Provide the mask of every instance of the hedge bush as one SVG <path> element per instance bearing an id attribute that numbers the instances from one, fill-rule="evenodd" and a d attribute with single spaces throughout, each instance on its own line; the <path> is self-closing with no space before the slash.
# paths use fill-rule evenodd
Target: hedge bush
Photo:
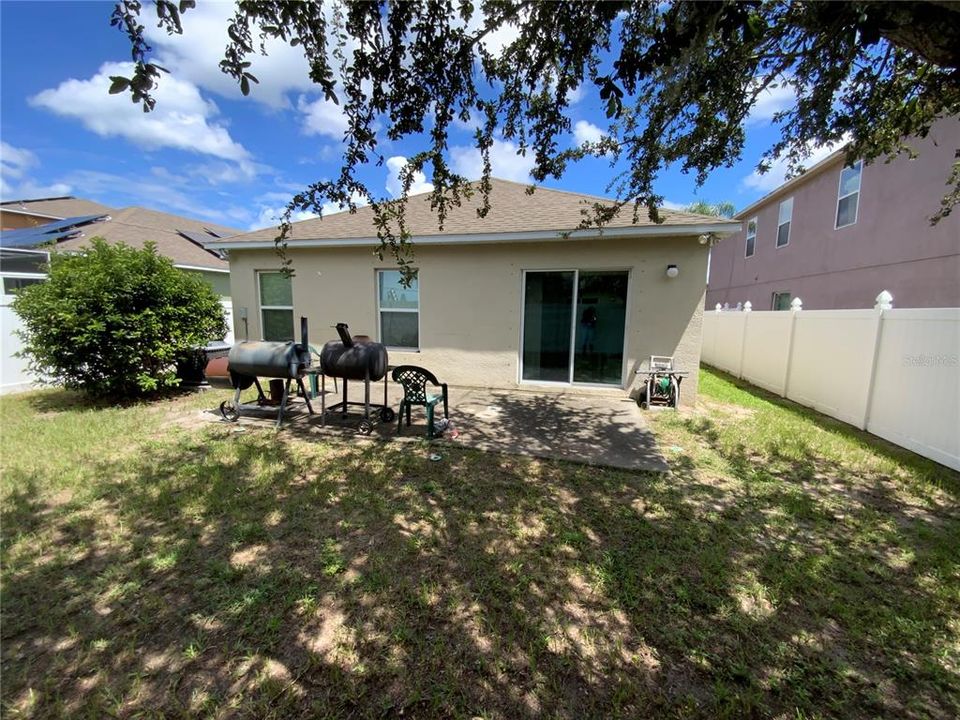
<path id="1" fill-rule="evenodd" d="M 152 394 L 177 386 L 176 360 L 192 349 L 224 336 L 227 327 L 219 298 L 201 277 L 175 268 L 170 260 L 158 255 L 152 242 L 140 250 L 122 244 L 110 245 L 100 238 L 94 238 L 90 249 L 78 254 L 51 253 L 48 280 L 20 290 L 12 305 L 22 320 L 24 346 L 20 354 L 28 359 L 31 369 L 51 382 L 78 389 L 95 396 L 122 399 Z"/>

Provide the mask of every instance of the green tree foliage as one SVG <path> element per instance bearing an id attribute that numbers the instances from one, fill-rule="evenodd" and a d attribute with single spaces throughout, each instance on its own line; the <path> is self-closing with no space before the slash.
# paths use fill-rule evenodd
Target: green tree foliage
<path id="1" fill-rule="evenodd" d="M 435 187 L 431 198 L 441 228 L 446 214 L 471 188 L 448 165 L 449 132 L 453 123 L 479 121 L 474 140 L 483 160 L 481 217 L 488 209 L 491 148 L 496 134 L 534 158 L 533 179 L 560 178 L 571 163 L 590 155 L 611 160 L 609 193 L 617 202 L 597 205 L 584 217 L 583 226 L 601 225 L 623 209 L 658 220 L 656 178 L 667 166 L 680 167 L 702 184 L 711 170 L 736 162 L 744 148 L 746 123 L 756 102 L 777 86 L 787 86 L 797 100 L 774 118 L 782 134 L 762 158 L 761 172 L 776 158 L 785 158 L 792 173 L 800 170 L 815 146 L 847 144 L 847 156 L 869 160 L 913 152 L 905 138 L 924 137 L 937 119 L 960 113 L 960 2 L 795 2 L 790 0 L 698 2 L 548 2 L 544 0 L 425 0 L 421 2 L 239 1 L 228 28 L 230 39 L 220 66 L 247 93 L 256 92 L 255 61 L 265 40 L 278 39 L 303 49 L 312 79 L 330 100 L 340 103 L 348 121 L 342 167 L 336 176 L 314 183 L 292 199 L 278 239 L 281 245 L 294 210 L 317 211 L 329 200 L 352 209 L 358 196 L 373 205 L 383 250 L 390 246 L 402 262 L 405 248 L 404 201 L 382 201 L 362 180 L 358 169 L 384 160 L 380 145 L 405 138 L 419 142 L 422 150 L 411 157 L 402 178 L 408 190 L 415 171 L 424 171 Z M 111 92 L 127 92 L 147 109 L 153 106 L 152 87 L 163 70 L 154 63 L 144 39 L 139 0 L 118 2 L 111 23 L 127 34 L 136 66 L 132 78 L 116 77 Z M 605 102 L 610 124 L 601 140 L 570 148 L 572 95 L 585 89 Z M 193 1 L 155 0 L 156 21 L 170 33 L 181 33 Z M 960 199 L 960 163 L 958 159 L 936 218 L 947 215 Z M 499 52 L 485 44 L 494 32 L 510 29 L 516 37 Z"/>
<path id="2" fill-rule="evenodd" d="M 119 399 L 148 395 L 177 385 L 175 360 L 192 349 L 224 336 L 227 329 L 220 300 L 202 277 L 175 268 L 169 259 L 159 256 L 151 242 L 142 251 L 122 244 L 108 245 L 102 238 L 94 238 L 90 250 L 79 254 L 52 253 L 48 281 L 26 287 L 17 294 L 12 306 L 23 322 L 24 353 L 34 371 L 54 382 L 98 396 Z"/>
<path id="3" fill-rule="evenodd" d="M 711 203 L 705 200 L 698 200 L 682 208 L 687 212 L 702 215 L 731 218 L 735 215 L 735 206 L 730 201 L 723 201 L 716 203 Z"/>

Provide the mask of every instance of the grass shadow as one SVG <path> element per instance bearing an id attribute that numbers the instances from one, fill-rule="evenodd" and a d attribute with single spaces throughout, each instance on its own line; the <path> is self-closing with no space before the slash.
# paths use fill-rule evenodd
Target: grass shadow
<path id="1" fill-rule="evenodd" d="M 954 508 L 905 502 L 895 482 L 867 476 L 823 454 L 787 452 L 729 442 L 729 430 L 714 418 L 675 416 L 687 438 L 667 474 L 645 474 L 448 448 L 442 462 L 431 462 L 420 445 L 329 443 L 252 428 L 240 434 L 216 425 L 145 441 L 125 454 L 84 457 L 73 489 L 52 496 L 30 466 L 12 468 L 3 514 L 2 658 L 4 715 L 32 717 L 238 715 L 250 717 L 480 717 L 497 718 L 841 716 L 855 718 L 955 717 L 960 701 L 956 654 L 958 518 Z"/>

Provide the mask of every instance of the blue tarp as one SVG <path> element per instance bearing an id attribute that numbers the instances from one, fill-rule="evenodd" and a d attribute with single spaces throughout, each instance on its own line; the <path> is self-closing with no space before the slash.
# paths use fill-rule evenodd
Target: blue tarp
<path id="1" fill-rule="evenodd" d="M 0 247 L 17 248 L 29 248 L 74 237 L 82 232 L 81 228 L 85 226 L 108 217 L 108 215 L 90 215 L 73 217 L 34 227 L 0 232 Z"/>

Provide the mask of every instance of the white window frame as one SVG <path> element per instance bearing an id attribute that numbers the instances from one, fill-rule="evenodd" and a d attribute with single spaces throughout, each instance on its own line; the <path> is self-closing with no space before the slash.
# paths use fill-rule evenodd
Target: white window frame
<path id="1" fill-rule="evenodd" d="M 794 197 L 792 196 L 781 201 L 778 206 L 778 218 L 777 231 L 775 237 L 775 249 L 781 249 L 788 246 L 790 242 L 790 237 L 792 230 L 793 201 Z M 789 225 L 786 240 L 783 244 L 779 244 L 780 228 L 785 224 Z M 787 221 L 781 221 L 782 207 L 789 202 L 790 213 Z"/>
<path id="2" fill-rule="evenodd" d="M 257 297 L 259 310 L 260 330 L 260 338 L 265 341 L 264 334 L 265 326 L 263 310 L 287 310 L 291 311 L 292 325 L 295 333 L 295 321 L 294 308 L 293 304 L 288 306 L 272 305 L 264 305 L 262 301 L 262 287 L 260 283 L 260 276 L 266 274 L 282 274 L 282 270 L 258 270 L 256 273 Z M 292 279 L 291 277 L 291 299 L 292 297 Z"/>
<path id="3" fill-rule="evenodd" d="M 777 308 L 777 302 L 778 298 L 785 295 L 790 297 L 792 303 L 793 297 L 790 291 L 773 291 L 771 299 L 771 310 L 776 312 Z"/>
<path id="4" fill-rule="evenodd" d="M 5 291 L 5 284 L 2 280 L 3 278 L 20 279 L 34 279 L 44 281 L 49 277 L 46 273 L 1 272 L 0 275 L 0 296 L 7 298 L 15 297 L 12 295 L 8 295 Z M 16 248 L 4 248 L 5 252 L 21 253 L 25 255 L 43 255 L 43 262 L 49 265 L 50 260 L 48 252 L 41 252 Z"/>
<path id="5" fill-rule="evenodd" d="M 756 252 L 756 240 L 758 232 L 758 217 L 754 217 L 748 220 L 745 236 L 745 242 L 744 257 L 746 258 L 753 257 Z M 747 252 L 751 235 L 750 228 L 752 224 L 753 228 L 753 232 L 752 236 L 753 242 L 753 248 L 752 252 Z"/>
<path id="6" fill-rule="evenodd" d="M 418 347 L 397 346 L 387 345 L 388 349 L 400 352 L 420 352 L 421 339 L 420 302 L 420 295 L 422 288 L 418 267 L 416 271 L 417 281 L 417 308 L 382 308 L 380 302 L 381 274 L 387 272 L 400 272 L 400 267 L 388 267 L 375 269 L 375 285 L 377 318 L 376 323 L 380 342 L 384 341 L 382 322 L 382 312 L 405 313 L 417 313 L 417 333 Z"/>
<path id="7" fill-rule="evenodd" d="M 520 300 L 519 313 L 520 317 L 518 347 L 517 383 L 521 385 L 564 387 L 588 387 L 606 389 L 619 387 L 624 390 L 629 383 L 627 376 L 629 359 L 628 355 L 629 329 L 631 325 L 631 315 L 633 284 L 633 268 L 619 266 L 594 268 L 590 267 L 578 268 L 574 267 L 548 268 L 536 267 L 522 269 L 520 275 Z M 574 357 L 576 350 L 576 332 L 577 316 L 576 309 L 579 298 L 579 277 L 581 272 L 592 273 L 614 273 L 625 272 L 627 277 L 626 311 L 624 321 L 623 360 L 621 368 L 621 381 L 619 385 L 612 383 L 593 383 L 574 381 Z M 526 281 L 528 273 L 545 273 L 572 272 L 574 276 L 571 325 L 570 357 L 567 381 L 528 380 L 523 377 L 524 365 L 523 360 L 525 323 Z"/>
<path id="8" fill-rule="evenodd" d="M 842 167 L 838 179 L 838 183 L 837 204 L 835 210 L 835 230 L 841 229 L 855 225 L 858 221 L 859 207 L 859 196 L 862 187 L 863 169 L 863 160 L 859 159 L 853 163 Z M 857 197 L 853 221 L 844 225 L 839 225 L 839 205 L 842 200 L 855 194 Z M 843 171 L 849 168 L 853 168 L 859 165 L 857 188 L 856 190 L 845 195 L 841 195 L 842 187 Z"/>

